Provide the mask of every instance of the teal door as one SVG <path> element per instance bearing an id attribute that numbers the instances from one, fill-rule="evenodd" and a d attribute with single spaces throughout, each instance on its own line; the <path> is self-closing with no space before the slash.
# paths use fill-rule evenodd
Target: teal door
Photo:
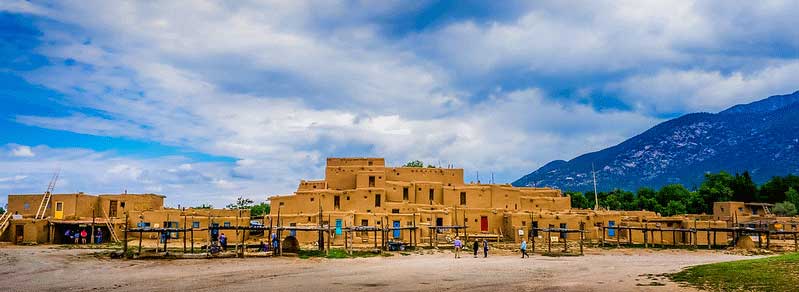
<path id="1" fill-rule="evenodd" d="M 335 228 L 335 234 L 338 235 L 342 235 L 342 220 L 340 219 L 336 219 Z"/>
<path id="2" fill-rule="evenodd" d="M 401 236 L 401 230 L 397 228 L 400 228 L 401 226 L 400 225 L 400 221 L 393 221 L 393 227 L 398 229 L 394 229 L 393 232 L 393 236 L 395 239 L 399 239 Z"/>

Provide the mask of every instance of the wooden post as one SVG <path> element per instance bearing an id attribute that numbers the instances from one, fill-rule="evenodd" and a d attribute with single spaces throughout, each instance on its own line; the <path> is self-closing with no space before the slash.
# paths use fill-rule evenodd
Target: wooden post
<path id="1" fill-rule="evenodd" d="M 551 234 L 549 229 L 547 230 L 548 246 L 548 253 L 551 253 Z"/>
<path id="2" fill-rule="evenodd" d="M 183 251 L 184 255 L 187 249 L 187 242 L 186 237 L 187 233 L 186 228 L 187 230 L 187 219 L 185 214 L 184 212 L 184 219 L 183 238 Z M 185 210 L 183 211 L 185 212 Z"/>
<path id="3" fill-rule="evenodd" d="M 241 237 L 240 241 L 241 249 L 240 257 L 243 258 L 244 258 L 245 252 L 245 247 L 246 249 L 245 242 L 245 233 L 243 230 L 240 235 Z M 237 226 L 237 230 L 238 232 L 238 228 Z"/>
<path id="4" fill-rule="evenodd" d="M 672 230 L 672 238 L 673 236 L 672 246 L 676 246 L 676 231 L 674 230 Z"/>
<path id="5" fill-rule="evenodd" d="M 377 249 L 377 234 L 378 230 L 375 229 L 373 233 L 374 233 L 374 248 Z"/>
<path id="6" fill-rule="evenodd" d="M 580 255 L 584 255 L 583 244 L 584 236 L 583 231 L 584 233 L 584 227 L 585 223 L 584 222 L 580 222 Z"/>
<path id="7" fill-rule="evenodd" d="M 710 233 L 710 226 L 706 232 L 707 238 L 708 249 L 711 249 L 712 245 L 711 246 Z M 710 224 L 709 222 L 708 224 Z"/>
<path id="8" fill-rule="evenodd" d="M 714 228 L 713 235 L 713 246 L 717 246 L 717 232 Z"/>
<path id="9" fill-rule="evenodd" d="M 631 227 L 627 227 L 628 242 L 630 246 L 632 246 L 632 242 L 631 229 L 632 231 Z"/>
<path id="10" fill-rule="evenodd" d="M 643 233 L 643 239 L 645 248 L 648 248 L 648 242 L 647 237 L 648 237 L 646 225 L 642 231 Z"/>
<path id="11" fill-rule="evenodd" d="M 164 249 L 165 255 L 168 255 L 167 244 L 169 237 L 170 236 L 168 232 L 164 231 Z"/>
<path id="12" fill-rule="evenodd" d="M 432 237 L 433 230 L 431 227 L 429 230 L 429 239 L 430 237 L 429 245 L 432 249 L 433 246 L 433 235 Z"/>
<path id="13" fill-rule="evenodd" d="M 770 230 L 767 230 L 766 233 L 766 249 L 769 249 L 770 247 Z"/>
<path id="14" fill-rule="evenodd" d="M 535 247 L 536 248 L 535 244 L 535 240 L 536 236 L 531 236 L 531 240 L 532 252 L 534 255 L 535 251 Z M 531 230 L 533 230 L 532 228 Z M 531 224 L 532 226 L 532 223 Z"/>
<path id="15" fill-rule="evenodd" d="M 566 233 L 568 232 L 564 233 L 564 251 L 562 252 L 567 253 L 568 251 L 568 244 L 567 246 L 568 238 L 568 233 Z"/>
<path id="16" fill-rule="evenodd" d="M 193 233 L 194 229 L 193 227 L 190 231 L 191 239 L 191 253 L 194 253 L 194 237 Z"/>
<path id="17" fill-rule="evenodd" d="M 141 254 L 142 242 L 143 232 L 140 228 L 139 242 L 138 249 L 138 253 L 139 255 Z"/>
<path id="18" fill-rule="evenodd" d="M 761 231 L 757 231 L 758 237 L 758 248 L 762 248 L 762 240 Z"/>
<path id="19" fill-rule="evenodd" d="M 123 256 L 127 256 L 128 246 L 128 232 L 127 215 L 126 217 L 126 222 L 124 226 L 125 227 L 123 237 L 124 235 L 123 248 Z"/>
<path id="20" fill-rule="evenodd" d="M 604 249 L 605 241 L 605 236 L 606 230 L 604 226 L 602 226 L 601 231 L 602 236 L 601 243 L 601 247 L 603 247 Z"/>

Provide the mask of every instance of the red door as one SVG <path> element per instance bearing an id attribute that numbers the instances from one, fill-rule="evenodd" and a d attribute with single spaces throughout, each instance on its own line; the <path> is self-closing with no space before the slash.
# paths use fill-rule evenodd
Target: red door
<path id="1" fill-rule="evenodd" d="M 481 232 L 488 232 L 488 220 L 487 216 L 481 216 L 480 222 L 481 224 Z"/>

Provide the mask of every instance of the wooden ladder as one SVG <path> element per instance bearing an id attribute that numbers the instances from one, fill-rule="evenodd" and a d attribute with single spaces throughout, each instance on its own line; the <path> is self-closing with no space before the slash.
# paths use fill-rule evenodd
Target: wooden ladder
<path id="1" fill-rule="evenodd" d="M 10 224 L 10 219 L 12 215 L 10 212 L 6 211 L 5 213 L 0 215 L 0 236 L 3 234 Z"/>
<path id="2" fill-rule="evenodd" d="M 104 212 L 104 209 L 100 205 L 100 210 L 104 217 L 106 221 L 106 225 L 108 229 L 111 236 L 111 238 L 114 242 L 118 242 L 120 241 L 118 237 L 115 232 L 114 226 L 110 219 L 110 218 L 106 212 Z"/>
<path id="3" fill-rule="evenodd" d="M 44 219 L 48 209 L 54 188 L 59 177 L 60 170 L 55 172 L 51 180 L 48 185 L 47 189 L 43 195 L 40 205 L 34 218 L 38 220 L 39 219 Z"/>

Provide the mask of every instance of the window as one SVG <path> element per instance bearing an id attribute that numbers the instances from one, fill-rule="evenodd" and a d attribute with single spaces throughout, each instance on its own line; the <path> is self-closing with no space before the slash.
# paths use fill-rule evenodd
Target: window
<path id="1" fill-rule="evenodd" d="M 63 211 L 63 202 L 57 202 L 56 205 L 56 211 Z"/>
<path id="2" fill-rule="evenodd" d="M 285 202 L 281 202 L 280 201 L 279 206 L 284 206 L 285 204 Z"/>
<path id="3" fill-rule="evenodd" d="M 340 196 L 336 195 L 335 197 L 334 195 L 334 209 L 340 209 Z"/>
<path id="4" fill-rule="evenodd" d="M 526 226 L 526 221 L 522 221 L 522 226 Z"/>
<path id="5" fill-rule="evenodd" d="M 369 187 L 375 187 L 375 176 L 369 176 Z"/>
<path id="6" fill-rule="evenodd" d="M 373 161 L 368 161 L 368 166 L 372 166 L 373 165 Z"/>
<path id="7" fill-rule="evenodd" d="M 192 224 L 192 228 L 200 228 L 200 222 L 198 221 L 193 221 Z"/>
<path id="8" fill-rule="evenodd" d="M 381 195 L 379 194 L 375 194 L 375 207 L 380 207 L 381 205 Z"/>
<path id="9" fill-rule="evenodd" d="M 223 225 L 225 227 L 230 227 L 231 226 L 230 222 L 224 222 Z"/>
<path id="10" fill-rule="evenodd" d="M 460 192 L 460 204 L 462 205 L 466 205 L 466 192 Z"/>
<path id="11" fill-rule="evenodd" d="M 362 219 L 361 222 L 361 226 L 368 226 L 368 219 Z"/>
<path id="12" fill-rule="evenodd" d="M 313 202 L 315 198 L 313 196 L 312 198 L 311 196 L 310 201 Z"/>
<path id="13" fill-rule="evenodd" d="M 409 191 L 408 187 L 403 187 L 403 200 L 407 201 L 408 199 L 409 201 Z"/>
<path id="14" fill-rule="evenodd" d="M 30 203 L 28 202 L 24 202 L 23 209 L 27 210 L 30 209 Z"/>
<path id="15" fill-rule="evenodd" d="M 429 191 L 429 199 L 431 203 L 432 204 L 434 200 L 434 189 L 431 188 Z"/>
<path id="16" fill-rule="evenodd" d="M 396 214 L 400 213 L 400 209 L 392 209 L 392 213 L 395 214 Z"/>
<path id="17" fill-rule="evenodd" d="M 151 224 L 152 223 L 146 222 L 139 222 L 137 225 L 137 227 L 142 228 L 150 228 Z"/>

